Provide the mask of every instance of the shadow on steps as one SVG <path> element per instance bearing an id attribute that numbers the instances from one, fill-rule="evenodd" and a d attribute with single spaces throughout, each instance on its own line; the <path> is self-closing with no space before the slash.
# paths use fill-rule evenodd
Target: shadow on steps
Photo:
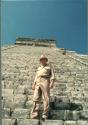
<path id="1" fill-rule="evenodd" d="M 69 103 L 62 102 L 58 103 L 58 107 L 55 103 L 56 102 L 51 102 L 50 104 L 50 108 L 56 110 L 73 110 L 71 111 L 75 110 L 78 111 L 83 109 L 82 105 L 81 104 Z"/>

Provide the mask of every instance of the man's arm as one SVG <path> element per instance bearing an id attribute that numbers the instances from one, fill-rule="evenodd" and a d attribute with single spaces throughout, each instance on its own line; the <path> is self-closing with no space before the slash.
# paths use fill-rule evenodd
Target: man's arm
<path id="1" fill-rule="evenodd" d="M 34 81 L 32 85 L 32 86 L 33 91 L 35 88 L 37 77 L 37 73 L 36 73 Z"/>
<path id="2" fill-rule="evenodd" d="M 52 89 L 54 85 L 55 79 L 55 74 L 53 68 L 54 67 L 51 67 L 51 71 L 50 84 L 50 88 Z"/>

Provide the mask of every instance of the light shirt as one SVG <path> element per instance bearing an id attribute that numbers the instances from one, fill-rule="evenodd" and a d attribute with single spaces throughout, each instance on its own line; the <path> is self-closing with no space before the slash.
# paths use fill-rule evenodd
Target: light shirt
<path id="1" fill-rule="evenodd" d="M 53 68 L 52 69 L 51 65 L 47 64 L 46 66 L 42 66 L 41 64 L 40 68 L 39 66 L 36 72 L 36 77 L 35 75 L 34 83 L 36 83 L 38 78 L 41 77 L 51 78 L 49 79 L 51 80 L 55 80 L 55 76 Z"/>

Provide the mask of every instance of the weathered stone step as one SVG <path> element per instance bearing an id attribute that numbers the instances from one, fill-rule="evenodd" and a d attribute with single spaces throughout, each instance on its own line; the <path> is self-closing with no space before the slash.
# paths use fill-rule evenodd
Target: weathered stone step
<path id="1" fill-rule="evenodd" d="M 82 110 L 78 111 L 74 110 L 75 111 L 67 110 L 51 110 L 50 108 L 49 115 L 48 119 L 57 120 L 88 120 L 88 110 Z M 30 108 L 28 109 L 16 108 L 18 109 L 12 109 L 4 108 L 3 111 L 3 117 L 6 118 L 11 118 L 13 119 L 16 118 L 14 119 L 21 118 L 21 119 L 28 118 L 26 119 L 30 118 L 31 109 Z"/>
<path id="2" fill-rule="evenodd" d="M 18 85 L 16 86 L 15 84 L 13 88 L 3 88 L 2 91 L 2 96 L 6 96 L 4 95 L 8 96 L 11 95 L 15 94 L 13 95 L 20 94 L 28 94 L 29 95 L 33 93 L 32 86 L 33 85 Z"/>
<path id="3" fill-rule="evenodd" d="M 66 121 L 65 120 L 64 125 L 87 125 L 88 123 L 88 121 L 87 120 L 83 121 L 85 120 L 79 120 L 75 121 L 69 120 L 70 121 Z"/>
<path id="4" fill-rule="evenodd" d="M 2 100 L 4 109 L 5 108 L 23 108 L 27 109 L 32 107 L 33 100 L 32 102 L 33 96 L 33 92 L 32 92 L 29 94 L 24 94 L 26 93 L 22 94 L 13 94 L 13 93 L 12 89 L 11 91 L 7 92 L 9 91 L 5 91 L 6 93 L 4 94 Z M 84 101 L 86 100 L 82 101 L 80 101 L 84 98 L 81 98 L 81 100 L 77 100 L 79 99 L 75 100 L 73 97 L 73 100 L 66 96 L 57 96 L 59 95 L 55 96 L 54 94 L 51 94 L 50 99 L 50 105 L 51 109 L 68 110 L 68 109 L 71 110 L 79 110 L 83 109 L 83 106 L 85 103 L 88 104 L 88 102 Z M 9 90 L 8 88 L 7 90 Z"/>
<path id="5" fill-rule="evenodd" d="M 47 120 L 43 121 L 35 119 L 2 119 L 2 125 L 88 125 L 88 121 L 86 120 L 82 121 L 84 120 L 71 121 L 73 120 L 68 121 L 70 120 L 65 121 L 61 120 Z"/>
<path id="6" fill-rule="evenodd" d="M 17 87 L 18 88 L 14 90 L 14 94 L 24 94 L 29 95 L 33 94 L 32 85 L 30 84 L 28 85 L 20 85 Z"/>
<path id="7" fill-rule="evenodd" d="M 16 97 L 15 101 L 11 100 L 13 99 L 4 100 L 3 105 L 4 108 L 10 108 L 15 109 L 16 108 L 31 109 L 33 104 L 33 103 L 32 99 L 26 100 L 26 97 L 25 100 L 23 96 L 23 98 L 21 97 L 20 99 L 20 96 L 18 102 Z M 55 102 L 50 101 L 50 108 L 56 110 L 82 110 L 83 108 L 83 107 L 82 103 L 78 104 L 79 103 L 71 103 L 60 100 Z M 88 109 L 88 107 L 85 107 L 85 109 Z M 42 107 L 44 106 L 42 105 L 41 105 Z"/>
<path id="8" fill-rule="evenodd" d="M 12 119 L 15 118 L 20 118 L 24 119 L 25 118 L 30 118 L 30 115 L 31 109 L 15 109 L 12 113 L 11 119 L 12 117 Z"/>
<path id="9" fill-rule="evenodd" d="M 2 117 L 7 119 L 8 118 L 14 119 L 15 118 L 19 118 L 24 119 L 25 118 L 29 118 L 30 116 L 31 109 L 25 109 L 19 108 L 15 109 L 3 108 L 2 115 Z"/>
<path id="10" fill-rule="evenodd" d="M 16 75 L 23 75 L 21 74 L 25 75 L 30 76 L 28 75 L 35 74 L 36 70 L 37 69 L 33 69 L 33 66 L 31 70 L 31 68 L 27 71 L 26 69 L 25 72 L 20 71 L 20 69 L 17 71 L 16 72 L 13 68 L 14 71 L 9 71 L 7 70 L 3 71 L 4 73 L 2 76 L 5 78 L 9 76 L 9 77 L 13 75 L 15 76 Z M 87 75 L 88 74 L 84 72 L 86 71 L 81 71 L 83 72 L 79 74 L 79 71 L 77 74 L 77 71 L 73 72 L 74 71 L 65 71 L 63 68 L 63 71 L 59 71 L 59 69 L 57 69 L 53 72 L 55 72 L 56 76 L 62 74 L 60 75 L 65 75 L 72 76 L 81 77 L 83 74 L 83 77 L 86 77 Z M 8 68 L 10 68 L 9 66 Z M 4 65 L 4 67 L 5 67 L 5 66 Z M 3 68 L 3 70 L 4 70 L 4 69 Z M 10 72 L 10 73 L 9 74 L 9 72 Z"/>
<path id="11" fill-rule="evenodd" d="M 70 110 L 51 110 L 49 115 L 49 119 L 57 120 L 55 119 L 60 120 L 80 120 L 78 119 L 84 120 L 88 120 L 88 110 L 72 111 Z"/>
<path id="12" fill-rule="evenodd" d="M 18 94 L 19 95 L 6 96 L 3 97 L 3 107 L 8 108 L 25 108 L 25 106 L 27 99 L 26 95 Z"/>
<path id="13" fill-rule="evenodd" d="M 13 95 L 13 89 L 2 89 L 2 96 L 6 96 Z"/>

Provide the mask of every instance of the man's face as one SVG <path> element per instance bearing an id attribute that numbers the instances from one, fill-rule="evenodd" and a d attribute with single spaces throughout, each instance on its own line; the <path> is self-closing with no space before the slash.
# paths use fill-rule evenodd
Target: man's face
<path id="1" fill-rule="evenodd" d="M 41 65 L 45 66 L 47 64 L 47 60 L 45 59 L 41 59 L 40 61 Z"/>

